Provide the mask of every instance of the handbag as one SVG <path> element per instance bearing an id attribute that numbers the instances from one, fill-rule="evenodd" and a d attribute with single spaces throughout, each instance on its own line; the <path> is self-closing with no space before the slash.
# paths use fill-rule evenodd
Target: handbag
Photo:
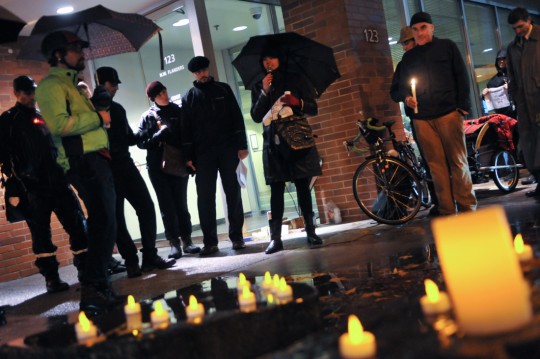
<path id="1" fill-rule="evenodd" d="M 9 222 L 13 223 L 25 220 L 27 219 L 26 213 L 29 211 L 29 204 L 27 188 L 21 180 L 15 176 L 11 175 L 7 180 L 2 180 L 5 191 L 4 193 L 6 218 Z"/>
<path id="2" fill-rule="evenodd" d="M 161 170 L 165 173 L 171 175 L 180 177 L 184 177 L 188 175 L 188 170 L 185 164 L 183 153 L 181 148 L 175 147 L 166 143 L 163 143 L 163 151 L 161 165 Z"/>
<path id="3" fill-rule="evenodd" d="M 298 153 L 311 148 L 315 146 L 315 136 L 306 118 L 290 116 L 290 117 L 276 119 L 271 122 L 272 130 L 272 137 L 273 143 L 277 149 L 285 158 L 289 157 L 292 153 Z"/>

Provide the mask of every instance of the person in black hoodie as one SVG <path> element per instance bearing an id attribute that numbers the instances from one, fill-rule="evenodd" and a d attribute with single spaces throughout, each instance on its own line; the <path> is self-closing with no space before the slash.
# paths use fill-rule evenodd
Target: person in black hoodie
<path id="1" fill-rule="evenodd" d="M 117 195 L 116 205 L 117 236 L 116 241 L 119 252 L 124 259 L 129 279 L 141 275 L 137 253 L 137 249 L 129 233 L 126 223 L 124 212 L 125 198 L 134 207 L 138 218 L 141 236 L 142 250 L 142 271 L 146 272 L 155 269 L 166 269 L 172 267 L 177 262 L 173 259 L 164 259 L 157 255 L 156 240 L 157 225 L 154 205 L 147 187 L 129 152 L 129 147 L 135 145 L 139 139 L 133 132 L 128 121 L 126 111 L 119 103 L 112 101 L 121 83 L 117 71 L 111 67 L 101 67 L 96 70 L 95 78 L 101 87 L 96 88 L 93 98 L 98 106 L 99 89 L 103 89 L 107 92 L 104 97 L 110 96 L 109 108 L 111 119 L 111 123 L 108 132 L 111 160 L 111 166 Z"/>
<path id="2" fill-rule="evenodd" d="M 488 82 L 486 85 L 486 89 L 484 89 L 482 93 L 484 97 L 488 94 L 490 88 L 497 88 L 506 85 L 507 88 L 509 83 L 509 78 L 507 72 L 507 58 L 506 54 L 507 52 L 506 48 L 501 48 L 498 52 L 496 56 L 495 65 L 497 72 Z M 502 108 L 498 108 L 494 110 L 497 114 L 502 114 L 513 118 L 517 118 L 517 115 L 514 104 L 510 96 L 508 94 L 508 98 L 510 105 Z"/>
<path id="3" fill-rule="evenodd" d="M 35 264 L 46 281 L 46 291 L 51 293 L 68 290 L 70 285 L 60 279 L 58 271 L 59 264 L 56 257 L 57 247 L 52 243 L 50 219 L 53 211 L 69 236 L 70 246 L 74 256 L 74 264 L 79 272 L 79 280 L 83 279 L 86 262 L 88 241 L 86 220 L 77 197 L 67 182 L 62 167 L 56 162 L 57 152 L 49 130 L 40 114 L 35 107 L 35 83 L 29 76 L 20 76 L 13 80 L 14 95 L 17 99 L 17 104 L 0 116 L 0 163 L 2 167 L 2 173 L 12 180 L 21 182 L 26 192 L 17 197 L 18 201 L 10 204 L 20 207 L 31 233 L 33 251 L 36 256 Z"/>
<path id="4" fill-rule="evenodd" d="M 139 138 L 138 147 L 147 150 L 147 167 L 149 176 L 157 196 L 166 237 L 171 247 L 169 258 L 179 259 L 182 255 L 182 249 L 180 245 L 180 237 L 183 244 L 183 252 L 192 254 L 200 252 L 200 248 L 193 245 L 191 237 L 192 231 L 192 224 L 187 202 L 187 191 L 189 178 L 188 174 L 176 175 L 165 173 L 162 168 L 164 151 L 165 146 L 171 146 L 179 150 L 181 146 L 180 140 L 181 132 L 182 109 L 175 103 L 170 102 L 166 87 L 160 81 L 153 81 L 147 86 L 146 93 L 150 100 L 154 102 L 142 116 L 137 135 Z"/>
<path id="5" fill-rule="evenodd" d="M 201 256 L 210 255 L 218 251 L 218 243 L 215 200 L 217 175 L 219 173 L 226 197 L 229 225 L 229 237 L 232 242 L 232 249 L 237 250 L 245 248 L 242 229 L 244 221 L 244 215 L 242 203 L 240 186 L 237 179 L 236 171 L 240 161 L 247 157 L 248 153 L 244 120 L 241 110 L 231 89 L 227 84 L 215 81 L 209 74 L 208 68 L 210 63 L 206 57 L 198 56 L 191 59 L 188 64 L 188 68 L 195 78 L 194 85 L 182 99 L 182 107 L 186 116 L 184 121 L 183 142 L 186 163 L 196 172 L 196 179 L 199 214 L 204 246 L 200 254 Z"/>

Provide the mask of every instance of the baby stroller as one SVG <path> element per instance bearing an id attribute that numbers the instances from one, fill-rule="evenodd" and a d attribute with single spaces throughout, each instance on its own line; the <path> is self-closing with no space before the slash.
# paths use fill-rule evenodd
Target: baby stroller
<path id="1" fill-rule="evenodd" d="M 464 121 L 464 128 L 465 132 L 468 162 L 472 178 L 474 184 L 489 182 L 489 177 L 491 177 L 499 190 L 506 193 L 514 190 L 518 183 L 519 177 L 519 168 L 524 166 L 516 163 L 516 153 L 517 137 L 516 128 L 517 120 L 501 114 L 495 114 Z"/>

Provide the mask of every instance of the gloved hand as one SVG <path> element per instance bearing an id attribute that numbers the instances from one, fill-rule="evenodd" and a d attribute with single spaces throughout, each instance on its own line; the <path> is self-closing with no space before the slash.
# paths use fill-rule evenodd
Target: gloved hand
<path id="1" fill-rule="evenodd" d="M 285 105 L 287 105 L 293 107 L 299 107 L 301 103 L 300 100 L 293 95 L 291 94 L 286 94 L 281 98 L 281 102 Z"/>
<path id="2" fill-rule="evenodd" d="M 95 88 L 92 98 L 91 96 L 91 101 L 96 109 L 96 110 L 101 111 L 105 110 L 105 111 L 109 110 L 109 108 L 112 102 L 112 97 L 108 91 L 101 85 L 100 85 Z"/>

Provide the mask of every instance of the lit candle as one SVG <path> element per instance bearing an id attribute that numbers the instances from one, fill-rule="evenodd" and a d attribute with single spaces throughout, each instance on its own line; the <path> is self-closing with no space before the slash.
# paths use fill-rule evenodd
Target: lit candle
<path id="1" fill-rule="evenodd" d="M 273 283 L 271 289 L 271 291 L 275 294 L 277 294 L 277 292 L 279 289 L 280 282 L 280 278 L 278 274 L 274 274 L 273 278 L 272 276 L 272 281 Z"/>
<path id="2" fill-rule="evenodd" d="M 78 318 L 78 323 L 76 323 L 75 327 L 77 339 L 80 344 L 92 344 L 97 337 L 97 327 L 88 319 L 83 311 L 80 311 Z"/>
<path id="3" fill-rule="evenodd" d="M 251 289 L 251 285 L 250 281 L 248 281 L 243 273 L 240 273 L 237 282 L 237 290 L 238 294 L 241 294 L 243 292 L 243 288 L 246 287 L 248 287 L 248 289 Z"/>
<path id="4" fill-rule="evenodd" d="M 275 301 L 274 296 L 272 293 L 268 293 L 266 297 L 267 299 L 267 306 L 271 306 L 275 305 Z"/>
<path id="5" fill-rule="evenodd" d="M 448 295 L 444 292 L 440 292 L 435 282 L 427 278 L 424 282 L 425 287 L 426 295 L 422 297 L 420 301 L 423 312 L 427 315 L 440 314 L 444 313 L 449 311 L 451 307 Z"/>
<path id="6" fill-rule="evenodd" d="M 163 309 L 163 304 L 159 301 L 157 301 L 154 306 L 154 311 L 151 312 L 151 323 L 153 328 L 156 329 L 164 329 L 168 327 L 169 323 L 169 317 L 168 312 Z"/>
<path id="7" fill-rule="evenodd" d="M 525 280 L 514 250 L 512 246 L 512 235 L 502 206 L 494 206 L 454 216 L 440 217 L 432 221 L 432 228 L 446 286 L 451 297 L 453 308 L 460 330 L 469 335 L 488 335 L 502 333 L 518 329 L 529 323 L 532 318 L 532 310 L 529 286 Z M 489 250 L 489 255 L 481 255 Z"/>
<path id="8" fill-rule="evenodd" d="M 529 261 L 533 259 L 533 254 L 532 247 L 529 245 L 524 244 L 524 242 L 521 234 L 517 234 L 514 240 L 514 246 L 516 254 L 517 254 L 520 261 L 523 262 Z"/>
<path id="9" fill-rule="evenodd" d="M 411 81 L 411 86 L 412 96 L 415 102 L 417 101 L 416 90 L 416 80 L 414 77 Z M 414 108 L 414 113 L 417 114 L 418 112 L 418 108 L 417 103 L 416 106 Z"/>
<path id="10" fill-rule="evenodd" d="M 279 287 L 276 295 L 278 299 L 279 304 L 285 304 L 291 301 L 292 301 L 293 297 L 292 290 L 291 286 L 287 284 L 284 277 L 281 277 Z"/>
<path id="11" fill-rule="evenodd" d="M 189 304 L 186 308 L 186 315 L 189 322 L 199 322 L 203 318 L 205 314 L 205 310 L 203 304 L 198 302 L 195 296 L 194 295 L 190 295 L 189 300 Z"/>
<path id="12" fill-rule="evenodd" d="M 129 294 L 127 301 L 127 305 L 124 306 L 124 312 L 126 316 L 127 328 L 130 331 L 137 330 L 142 327 L 142 322 L 141 307 L 140 303 L 136 303 L 133 296 Z"/>
<path id="13" fill-rule="evenodd" d="M 273 284 L 272 278 L 269 271 L 266 271 L 264 277 L 262 284 L 262 287 L 263 291 L 268 292 L 272 290 Z"/>
<path id="14" fill-rule="evenodd" d="M 374 335 L 370 332 L 364 331 L 359 319 L 354 315 L 350 315 L 348 319 L 348 332 L 341 335 L 339 339 L 339 348 L 341 356 L 346 359 L 351 359 L 370 358 L 375 356 L 376 352 L 376 343 Z"/>
<path id="15" fill-rule="evenodd" d="M 238 298 L 240 310 L 243 312 L 251 312 L 256 310 L 256 298 L 254 293 L 250 291 L 250 289 L 246 286 L 244 286 L 241 294 Z"/>

